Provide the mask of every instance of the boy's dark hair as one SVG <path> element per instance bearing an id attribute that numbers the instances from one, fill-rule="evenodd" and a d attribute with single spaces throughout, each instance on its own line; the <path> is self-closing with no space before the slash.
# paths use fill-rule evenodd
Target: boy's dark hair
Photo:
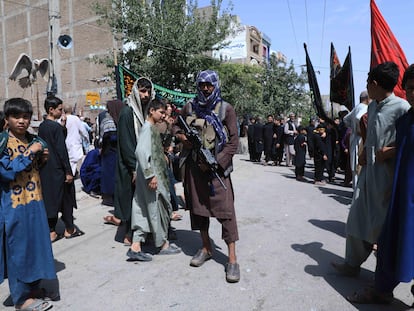
<path id="1" fill-rule="evenodd" d="M 160 108 L 166 109 L 166 103 L 161 100 L 157 98 L 151 100 L 148 106 L 148 110 L 147 113 L 149 114 L 151 108 L 155 110 L 156 110 Z"/>
<path id="2" fill-rule="evenodd" d="M 16 116 L 23 113 L 28 113 L 31 117 L 33 113 L 33 108 L 31 102 L 25 99 L 21 98 L 12 98 L 8 100 L 7 100 L 4 105 L 4 111 L 5 117 L 7 117 L 12 116 L 10 115 Z"/>
<path id="3" fill-rule="evenodd" d="M 392 92 L 398 81 L 399 73 L 399 69 L 397 65 L 393 62 L 384 62 L 371 69 L 369 73 L 368 72 L 368 77 L 367 81 L 369 82 L 376 81 L 380 87 L 387 91 Z"/>
<path id="4" fill-rule="evenodd" d="M 407 81 L 413 79 L 414 79 L 414 64 L 411 64 L 406 70 L 404 73 L 404 75 L 402 81 L 402 88 L 405 89 Z"/>
<path id="5" fill-rule="evenodd" d="M 302 125 L 299 125 L 297 129 L 297 130 L 299 133 L 305 129 Z"/>
<path id="6" fill-rule="evenodd" d="M 51 108 L 56 109 L 59 105 L 63 104 L 62 100 L 59 98 L 53 95 L 49 95 L 45 100 L 44 104 L 44 108 L 47 114 L 49 113 L 49 109 Z"/>

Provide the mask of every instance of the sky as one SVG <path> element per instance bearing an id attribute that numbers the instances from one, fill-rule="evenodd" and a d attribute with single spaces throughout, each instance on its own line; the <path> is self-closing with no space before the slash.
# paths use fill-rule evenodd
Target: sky
<path id="1" fill-rule="evenodd" d="M 330 56 L 330 44 L 333 43 L 340 61 L 343 65 L 350 46 L 351 50 L 356 102 L 358 102 L 360 92 L 366 89 L 366 81 L 370 63 L 371 44 L 370 13 L 370 0 L 233 0 L 231 14 L 239 16 L 242 24 L 254 26 L 271 38 L 271 50 L 282 52 L 298 68 L 305 63 L 305 54 L 303 43 L 307 44 L 308 52 L 316 73 L 321 95 L 328 95 L 330 82 L 329 76 Z M 414 63 L 414 32 L 410 30 L 414 17 L 414 0 L 376 0 L 376 5 L 385 19 L 404 52 L 409 64 Z M 210 0 L 198 0 L 199 7 L 210 5 Z M 222 7 L 229 8 L 229 0 L 223 0 Z"/>

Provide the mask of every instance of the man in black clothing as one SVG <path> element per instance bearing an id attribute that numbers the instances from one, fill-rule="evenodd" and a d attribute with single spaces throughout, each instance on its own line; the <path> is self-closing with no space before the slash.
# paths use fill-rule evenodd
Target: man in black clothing
<path id="1" fill-rule="evenodd" d="M 253 162 L 260 162 L 263 150 L 264 150 L 263 137 L 263 124 L 261 124 L 260 119 L 261 118 L 257 117 L 256 122 L 253 127 L 253 131 L 254 149 L 254 157 Z"/>
<path id="2" fill-rule="evenodd" d="M 254 161 L 255 157 L 255 153 L 254 134 L 254 125 L 256 121 L 254 117 L 251 117 L 250 120 L 247 131 L 248 141 L 248 147 L 249 157 L 250 161 Z"/>
<path id="3" fill-rule="evenodd" d="M 272 158 L 275 151 L 274 143 L 275 139 L 275 126 L 273 120 L 273 116 L 268 114 L 267 119 L 267 123 L 264 125 L 263 130 L 263 141 L 264 145 L 265 163 L 271 165 L 273 164 Z"/>
<path id="4" fill-rule="evenodd" d="M 278 117 L 274 119 L 275 129 L 275 135 L 276 137 L 274 142 L 275 146 L 275 151 L 274 158 L 273 160 L 275 165 L 281 165 L 281 163 L 283 159 L 284 146 L 283 142 L 284 134 L 284 126 L 282 123 L 283 118 L 279 117 Z"/>
<path id="5" fill-rule="evenodd" d="M 312 117 L 313 118 L 310 118 L 309 124 L 306 128 L 307 135 L 307 139 L 308 153 L 310 158 L 312 159 L 314 156 L 314 144 L 313 139 L 314 131 L 316 127 L 316 118 Z"/>

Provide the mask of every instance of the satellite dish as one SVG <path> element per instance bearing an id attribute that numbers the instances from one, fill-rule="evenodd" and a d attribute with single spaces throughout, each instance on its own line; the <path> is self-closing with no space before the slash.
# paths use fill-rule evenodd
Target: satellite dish
<path id="1" fill-rule="evenodd" d="M 72 38 L 68 35 L 60 35 L 58 39 L 57 46 L 61 47 L 63 49 L 68 49 L 72 48 L 73 44 L 73 42 Z"/>

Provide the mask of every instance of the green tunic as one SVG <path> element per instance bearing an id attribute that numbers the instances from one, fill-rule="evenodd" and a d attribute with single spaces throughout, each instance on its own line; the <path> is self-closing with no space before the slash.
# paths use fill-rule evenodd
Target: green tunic
<path id="1" fill-rule="evenodd" d="M 170 199 L 169 184 L 167 172 L 167 165 L 160 136 L 159 131 L 147 121 L 142 127 L 136 150 L 137 164 L 137 171 L 136 186 L 132 205 L 131 228 L 137 231 L 134 235 L 134 243 L 136 236 L 140 236 L 140 241 L 144 242 L 147 233 L 152 233 L 156 247 L 161 247 L 168 238 L 168 229 L 170 217 L 172 210 Z M 148 184 L 150 179 L 157 176 L 157 191 L 149 190 Z"/>

